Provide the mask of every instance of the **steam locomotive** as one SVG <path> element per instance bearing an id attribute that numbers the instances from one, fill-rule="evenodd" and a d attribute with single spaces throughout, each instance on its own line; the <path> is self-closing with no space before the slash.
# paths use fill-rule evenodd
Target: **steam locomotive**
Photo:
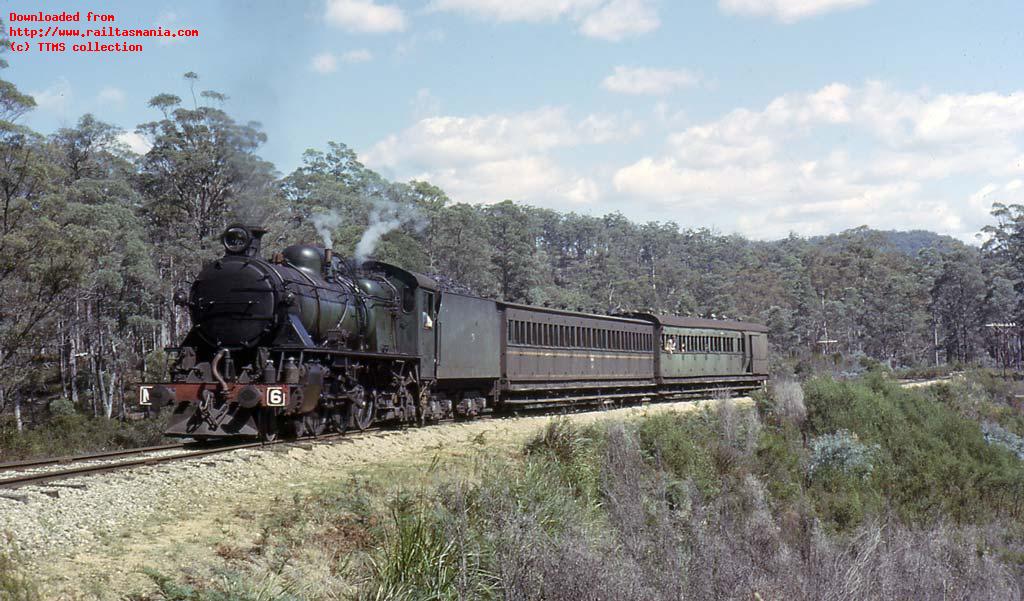
<path id="1" fill-rule="evenodd" d="M 188 308 L 194 325 L 176 351 L 168 382 L 140 384 L 140 405 L 173 407 L 166 435 L 203 439 L 237 437 L 264 439 L 367 428 L 374 424 L 419 424 L 455 418 L 470 419 L 490 412 L 684 398 L 723 389 L 745 391 L 764 385 L 767 378 L 767 329 L 759 324 L 649 314 L 597 315 L 495 301 L 442 290 L 432 278 L 382 262 L 368 261 L 358 265 L 334 255 L 331 249 L 310 245 L 292 245 L 267 260 L 259 255 L 264 228 L 233 224 L 220 237 L 226 254 L 203 268 L 188 291 L 175 293 L 175 302 Z"/>

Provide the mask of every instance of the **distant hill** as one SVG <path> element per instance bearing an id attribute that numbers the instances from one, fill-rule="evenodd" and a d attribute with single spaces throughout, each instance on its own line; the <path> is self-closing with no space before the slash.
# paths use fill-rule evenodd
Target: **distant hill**
<path id="1" fill-rule="evenodd" d="M 949 251 L 965 247 L 964 243 L 948 235 L 942 235 L 926 230 L 913 230 L 909 231 L 880 231 L 890 245 L 897 250 L 906 254 L 915 255 L 921 250 L 928 248 L 933 248 L 943 251 Z"/>
<path id="2" fill-rule="evenodd" d="M 810 238 L 811 242 L 823 242 L 835 236 L 848 236 L 879 237 L 894 250 L 912 256 L 916 256 L 920 250 L 931 248 L 944 252 L 961 249 L 967 245 L 953 237 L 925 230 L 896 231 L 892 230 L 876 230 L 863 226 L 845 231 L 839 234 L 834 234 L 827 236 L 819 236 Z"/>

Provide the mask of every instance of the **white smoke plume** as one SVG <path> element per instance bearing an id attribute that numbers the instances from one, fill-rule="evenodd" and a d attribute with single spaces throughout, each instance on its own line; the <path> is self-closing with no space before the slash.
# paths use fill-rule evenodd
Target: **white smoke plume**
<path id="1" fill-rule="evenodd" d="M 426 225 L 426 221 L 417 209 L 413 206 L 400 204 L 389 200 L 379 199 L 372 199 L 368 225 L 355 249 L 355 259 L 358 265 L 367 260 L 374 251 L 381 238 L 389 232 L 407 224 L 412 225 L 417 231 L 421 231 Z"/>
<path id="2" fill-rule="evenodd" d="M 394 229 L 399 228 L 402 224 L 402 220 L 394 218 L 388 219 L 383 218 L 377 211 L 372 211 L 370 217 L 370 222 L 356 246 L 355 251 L 356 262 L 360 264 L 366 260 L 375 249 L 382 236 Z"/>
<path id="3" fill-rule="evenodd" d="M 338 227 L 342 222 L 342 216 L 334 211 L 327 213 L 320 213 L 312 215 L 310 219 L 323 242 L 325 248 L 333 248 L 333 242 L 332 231 Z"/>

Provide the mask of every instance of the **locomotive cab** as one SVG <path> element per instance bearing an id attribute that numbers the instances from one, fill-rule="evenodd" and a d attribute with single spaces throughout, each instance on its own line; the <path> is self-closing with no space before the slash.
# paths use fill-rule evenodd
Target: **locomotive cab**
<path id="1" fill-rule="evenodd" d="M 440 301 L 440 293 L 436 281 L 422 274 L 412 272 L 390 264 L 376 261 L 366 261 L 361 268 L 367 271 L 383 273 L 397 290 L 399 305 L 396 315 L 397 328 L 395 337 L 398 353 L 420 356 L 419 366 L 421 379 L 431 379 L 435 377 L 437 338 L 440 327 L 437 314 Z"/>

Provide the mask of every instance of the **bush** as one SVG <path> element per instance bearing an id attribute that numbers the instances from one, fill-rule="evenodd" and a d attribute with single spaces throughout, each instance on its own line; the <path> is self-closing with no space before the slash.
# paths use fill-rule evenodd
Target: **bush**
<path id="1" fill-rule="evenodd" d="M 831 434 L 826 434 L 815 437 L 811 444 L 811 453 L 808 474 L 811 479 L 829 472 L 839 472 L 844 475 L 865 478 L 872 473 L 874 466 L 874 457 L 879 449 L 878 445 L 866 445 L 860 442 L 856 434 L 845 430 L 841 430 Z"/>
<path id="2" fill-rule="evenodd" d="M 821 599 L 1019 599 L 1024 571 L 1015 558 L 1024 557 L 1024 535 L 998 483 L 1000 461 L 1013 456 L 984 442 L 976 426 L 977 448 L 969 437 L 970 423 L 924 394 L 904 394 L 883 376 L 860 383 L 813 382 L 807 386 L 807 417 L 802 430 L 788 419 L 761 425 L 755 413 L 733 403 L 693 414 L 659 413 L 636 422 L 580 427 L 562 419 L 551 424 L 514 457 L 480 455 L 471 473 L 410 493 L 408 485 L 352 483 L 339 492 L 277 504 L 277 517 L 266 521 L 264 539 L 253 552 L 261 559 L 238 562 L 238 570 L 202 584 L 164 581 L 163 590 L 188 593 L 168 598 L 198 600 L 257 599 L 255 583 L 265 583 L 271 598 L 602 600 Z M 951 526 L 951 516 L 991 520 L 989 529 L 966 525 Z M 327 561 L 309 550 L 345 549 Z M 937 441 L 948 441 L 947 455 L 935 454 Z M 947 481 L 936 493 L 921 489 Z M 913 494 L 932 506 L 915 505 Z M 865 418 L 862 430 L 848 426 Z M 976 491 L 954 490 L 974 483 Z M 994 511 L 978 512 L 987 503 Z"/>
<path id="3" fill-rule="evenodd" d="M 888 501 L 903 518 L 912 522 L 934 522 L 945 517 L 961 522 L 982 523 L 995 517 L 1015 515 L 1019 512 L 1017 499 L 1024 485 L 1024 465 L 1006 450 L 987 444 L 977 423 L 962 416 L 954 409 L 924 392 L 903 389 L 883 375 L 865 377 L 864 382 L 838 382 L 820 379 L 808 382 L 805 387 L 808 417 L 803 430 L 811 437 L 844 430 L 854 433 L 866 444 L 878 446 L 874 475 L 868 482 L 878 496 L 885 490 Z"/>
<path id="4" fill-rule="evenodd" d="M 982 431 L 986 442 L 1000 446 L 1014 453 L 1019 459 L 1024 460 L 1024 438 L 1006 430 L 997 424 L 989 422 L 982 424 Z"/>
<path id="5" fill-rule="evenodd" d="M 59 412 L 44 426 L 22 432 L 18 432 L 11 421 L 0 418 L 0 458 L 7 461 L 26 458 L 63 456 L 111 450 L 152 446 L 169 442 L 162 433 L 166 425 L 165 418 L 155 418 L 130 422 L 89 416 L 78 413 Z"/>
<path id="6" fill-rule="evenodd" d="M 806 420 L 807 410 L 804 401 L 804 392 L 799 382 L 792 380 L 784 380 L 772 384 L 771 392 L 771 412 L 780 421 L 799 426 Z"/>
<path id="7" fill-rule="evenodd" d="M 49 410 L 52 416 L 65 416 L 74 415 L 76 411 L 74 404 L 69 399 L 63 398 L 59 398 L 49 403 Z"/>

